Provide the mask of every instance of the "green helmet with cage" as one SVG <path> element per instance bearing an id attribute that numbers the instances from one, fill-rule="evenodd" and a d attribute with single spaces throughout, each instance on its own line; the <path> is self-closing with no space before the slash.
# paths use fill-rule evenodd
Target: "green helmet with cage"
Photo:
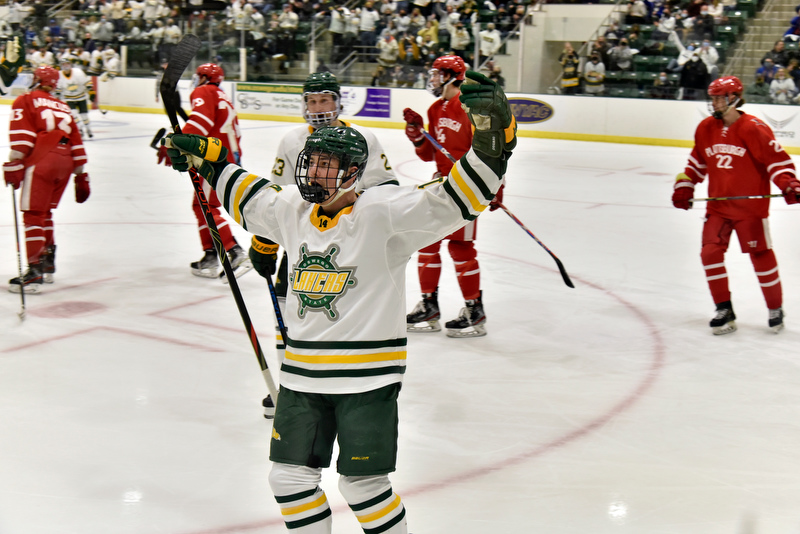
<path id="1" fill-rule="evenodd" d="M 339 114 L 342 110 L 341 99 L 341 89 L 339 83 L 334 75 L 329 72 L 319 72 L 308 75 L 303 86 L 303 116 L 307 123 L 315 128 L 320 128 L 331 124 L 338 119 Z M 330 95 L 332 101 L 329 105 L 323 104 L 314 106 L 314 111 L 310 111 L 308 105 L 308 100 L 310 95 Z M 325 109 L 319 109 L 320 106 Z"/>
<path id="2" fill-rule="evenodd" d="M 353 128 L 343 127 L 323 127 L 316 130 L 307 138 L 304 148 L 299 155 L 295 169 L 295 181 L 303 198 L 308 202 L 321 203 L 357 187 L 366 167 L 368 158 L 368 145 L 363 135 Z M 323 187 L 318 181 L 320 174 L 327 174 L 327 168 L 335 172 L 336 183 L 334 189 Z M 342 189 L 342 185 L 352 178 L 356 178 L 348 188 Z M 314 177 L 310 175 L 311 166 L 315 167 Z"/>

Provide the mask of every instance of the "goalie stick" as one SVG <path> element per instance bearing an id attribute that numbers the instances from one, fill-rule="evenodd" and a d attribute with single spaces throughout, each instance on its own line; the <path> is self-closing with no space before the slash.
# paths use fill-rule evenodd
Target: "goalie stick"
<path id="1" fill-rule="evenodd" d="M 555 261 L 564 282 L 569 288 L 575 288 L 563 264 L 557 256 L 541 241 L 505 206 L 497 200 L 496 204 L 516 223 L 544 249 Z M 435 138 L 424 129 L 421 130 L 423 134 L 433 145 L 437 149 L 445 155 L 451 162 L 456 163 L 456 159 L 439 143 L 435 139 Z"/>
<path id="2" fill-rule="evenodd" d="M 203 178 L 191 167 L 189 173 L 199 201 L 218 256 L 227 277 L 232 294 L 236 303 L 266 383 L 273 400 L 277 401 L 278 393 L 252 323 L 248 313 L 228 256 L 225 250 L 216 224 L 202 186 Z M 183 73 L 191 62 L 201 45 L 200 39 L 192 34 L 187 34 L 174 48 L 159 88 L 164 106 L 174 133 L 181 134 L 174 100 L 168 96 L 173 94 Z M 270 284 L 270 289 L 274 294 L 274 290 Z"/>

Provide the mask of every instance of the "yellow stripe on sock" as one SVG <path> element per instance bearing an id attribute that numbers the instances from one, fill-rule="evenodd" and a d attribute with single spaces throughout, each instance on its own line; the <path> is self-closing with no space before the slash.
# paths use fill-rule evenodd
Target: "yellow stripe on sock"
<path id="1" fill-rule="evenodd" d="M 281 513 L 285 516 L 297 514 L 316 508 L 326 503 L 327 499 L 325 494 L 323 493 L 318 499 L 309 503 L 288 508 L 282 508 Z"/>
<path id="2" fill-rule="evenodd" d="M 380 519 L 384 517 L 397 508 L 401 504 L 401 500 L 398 494 L 396 497 L 389 505 L 382 509 L 373 513 L 361 516 L 357 516 L 359 523 L 366 523 L 374 521 Z"/>

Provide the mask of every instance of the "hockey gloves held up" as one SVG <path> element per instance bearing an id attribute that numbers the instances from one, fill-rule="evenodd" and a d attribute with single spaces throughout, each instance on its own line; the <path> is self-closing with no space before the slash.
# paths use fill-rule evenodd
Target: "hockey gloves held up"
<path id="1" fill-rule="evenodd" d="M 423 118 L 416 112 L 409 108 L 405 108 L 403 112 L 404 119 L 406 123 L 405 133 L 415 146 L 421 146 L 425 140 L 423 132 L 424 125 Z"/>
<path id="2" fill-rule="evenodd" d="M 251 247 L 249 251 L 249 257 L 254 268 L 262 277 L 267 278 L 276 272 L 277 260 L 277 253 L 279 245 L 266 238 L 257 236 L 253 236 L 251 242 Z"/>
<path id="3" fill-rule="evenodd" d="M 167 154 L 172 161 L 172 168 L 182 172 L 194 168 L 207 181 L 212 179 L 215 174 L 215 170 L 211 163 L 226 162 L 228 152 L 219 139 L 191 134 L 170 134 L 160 142 L 167 148 Z"/>
<path id="4" fill-rule="evenodd" d="M 81 203 L 85 202 L 89 197 L 91 192 L 89 182 L 89 177 L 87 173 L 83 172 L 82 173 L 76 174 L 74 179 L 75 193 L 76 202 Z"/>
<path id="5" fill-rule="evenodd" d="M 18 189 L 24 179 L 25 173 L 25 168 L 21 159 L 5 162 L 3 165 L 3 171 L 5 183 L 11 186 L 15 189 Z"/>
<path id="6" fill-rule="evenodd" d="M 475 129 L 472 146 L 475 151 L 486 155 L 492 158 L 500 158 L 503 153 L 510 153 L 516 145 L 516 122 L 502 88 L 495 82 L 483 75 L 473 71 L 467 71 L 466 75 L 467 79 L 461 87 L 461 94 L 459 98 Z"/>
<path id="7" fill-rule="evenodd" d="M 9 86 L 17 76 L 18 70 L 24 62 L 25 58 L 25 52 L 23 44 L 20 41 L 19 37 L 16 36 L 6 41 L 4 55 L 3 59 L 0 63 L 0 78 L 6 86 Z"/>
<path id="8" fill-rule="evenodd" d="M 672 198 L 673 205 L 677 208 L 687 210 L 692 208 L 692 200 L 694 197 L 694 187 L 695 185 L 687 175 L 683 173 L 677 175 Z"/>

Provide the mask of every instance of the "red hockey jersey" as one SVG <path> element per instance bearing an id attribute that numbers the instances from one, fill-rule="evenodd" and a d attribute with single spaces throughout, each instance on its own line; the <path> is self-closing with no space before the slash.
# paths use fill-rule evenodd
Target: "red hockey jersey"
<path id="1" fill-rule="evenodd" d="M 710 117 L 706 118 L 698 125 L 695 135 L 695 145 L 685 169 L 687 176 L 695 183 L 702 182 L 708 175 L 708 196 L 713 197 L 764 195 L 770 194 L 770 181 L 774 182 L 782 192 L 786 188 L 788 181 L 796 176 L 795 167 L 790 157 L 776 140 L 770 127 L 755 116 L 744 113 L 729 127 L 724 126 L 723 121 Z M 769 217 L 769 199 L 749 199 L 747 200 L 715 201 L 707 203 L 707 213 L 734 220 Z"/>
<path id="2" fill-rule="evenodd" d="M 35 90 L 16 98 L 12 106 L 9 130 L 10 148 L 23 154 L 26 158 L 31 155 L 38 141 L 49 132 L 58 130 L 62 133 L 61 144 L 69 144 L 74 168 L 86 164 L 88 160 L 78 128 L 73 119 L 68 105 L 44 91 Z M 40 149 L 45 149 L 45 154 L 51 150 L 40 144 Z M 53 144 L 58 143 L 58 139 L 53 138 Z"/>
<path id="3" fill-rule="evenodd" d="M 428 110 L 428 131 L 456 160 L 460 159 L 471 147 L 473 135 L 471 123 L 459 100 L 460 91 L 455 97 L 448 101 L 439 98 Z M 453 165 L 449 158 L 436 148 L 426 139 L 422 145 L 416 148 L 416 152 L 421 159 L 425 161 L 435 160 L 438 172 L 445 176 L 449 173 Z"/>
<path id="4" fill-rule="evenodd" d="M 241 160 L 241 136 L 238 118 L 233 105 L 228 97 L 217 85 L 207 83 L 194 89 L 191 95 L 191 103 L 192 109 L 189 119 L 182 130 L 183 134 L 195 134 L 210 137 L 219 138 L 224 146 L 228 149 L 228 162 L 239 164 Z"/>

